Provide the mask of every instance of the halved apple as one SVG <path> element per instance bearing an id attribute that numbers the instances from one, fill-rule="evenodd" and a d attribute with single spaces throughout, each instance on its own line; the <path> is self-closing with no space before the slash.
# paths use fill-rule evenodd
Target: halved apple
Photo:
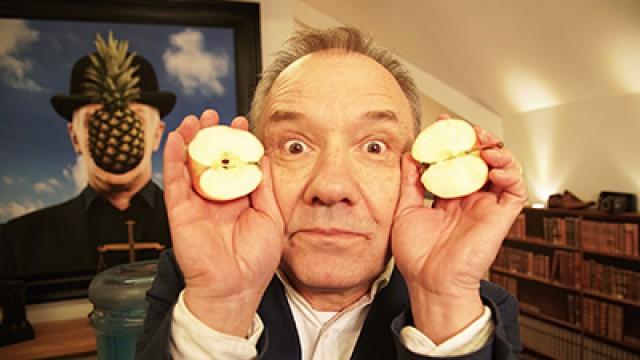
<path id="1" fill-rule="evenodd" d="M 412 157 L 426 167 L 421 176 L 421 181 L 428 191 L 441 198 L 455 198 L 468 195 L 480 189 L 486 183 L 488 176 L 488 166 L 480 156 L 480 150 L 491 147 L 502 147 L 498 144 L 486 147 L 476 147 L 477 139 L 475 130 L 467 121 L 455 119 L 438 120 L 426 128 L 420 133 L 414 142 L 412 149 Z"/>
<path id="2" fill-rule="evenodd" d="M 188 147 L 189 168 L 194 187 L 199 194 L 205 198 L 217 201 L 225 201 L 235 199 L 246 195 L 255 190 L 262 180 L 262 173 L 259 167 L 258 163 L 264 154 L 264 148 L 258 139 L 248 131 L 237 129 L 224 125 L 216 125 L 199 131 Z"/>

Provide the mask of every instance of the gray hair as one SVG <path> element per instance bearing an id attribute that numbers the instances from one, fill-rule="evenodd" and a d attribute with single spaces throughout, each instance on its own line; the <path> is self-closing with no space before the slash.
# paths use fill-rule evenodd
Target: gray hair
<path id="1" fill-rule="evenodd" d="M 420 100 L 415 84 L 409 73 L 395 57 L 388 51 L 375 45 L 372 38 L 353 27 L 337 27 L 323 30 L 313 29 L 298 31 L 286 42 L 282 50 L 277 53 L 275 59 L 262 74 L 256 89 L 248 117 L 250 121 L 252 131 L 256 131 L 256 124 L 261 115 L 267 97 L 277 77 L 290 65 L 297 60 L 309 54 L 327 50 L 342 50 L 346 53 L 357 53 L 367 56 L 381 65 L 391 73 L 398 83 L 409 103 L 414 121 L 416 135 L 420 128 L 420 116 L 421 111 Z"/>

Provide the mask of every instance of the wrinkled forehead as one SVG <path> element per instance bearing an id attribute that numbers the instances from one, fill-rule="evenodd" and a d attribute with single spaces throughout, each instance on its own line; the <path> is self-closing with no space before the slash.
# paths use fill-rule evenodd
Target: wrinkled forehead
<path id="1" fill-rule="evenodd" d="M 363 54 L 335 50 L 309 54 L 297 60 L 286 68 L 276 79 L 268 94 L 255 130 L 259 137 L 266 135 L 265 129 L 275 123 L 291 117 L 282 115 L 295 114 L 297 119 L 301 115 L 306 117 L 323 116 L 328 121 L 333 121 L 337 115 L 348 119 L 355 119 L 362 116 L 373 119 L 388 118 L 395 118 L 398 122 L 400 130 L 409 132 L 407 136 L 413 136 L 414 130 L 413 119 L 409 101 L 396 80 L 390 72 L 374 60 Z"/>
<path id="2" fill-rule="evenodd" d="M 311 53 L 299 58 L 283 70 L 275 80 L 268 94 L 268 100 L 273 100 L 284 94 L 289 90 L 294 91 L 308 91 L 328 83 L 332 89 L 330 94 L 340 96 L 342 92 L 352 93 L 372 91 L 381 91 L 393 96 L 396 101 L 409 105 L 399 84 L 390 72 L 380 64 L 368 56 L 363 54 L 336 49 Z"/>

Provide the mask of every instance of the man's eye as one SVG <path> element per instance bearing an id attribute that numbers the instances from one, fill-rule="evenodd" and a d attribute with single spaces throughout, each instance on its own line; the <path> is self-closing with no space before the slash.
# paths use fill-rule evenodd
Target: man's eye
<path id="1" fill-rule="evenodd" d="M 307 151 L 308 147 L 306 144 L 298 140 L 290 140 L 285 143 L 285 149 L 288 153 L 293 154 L 299 154 L 304 152 Z"/>
<path id="2" fill-rule="evenodd" d="M 370 141 L 365 144 L 365 150 L 367 153 L 378 154 L 383 153 L 386 149 L 386 144 L 380 141 Z"/>

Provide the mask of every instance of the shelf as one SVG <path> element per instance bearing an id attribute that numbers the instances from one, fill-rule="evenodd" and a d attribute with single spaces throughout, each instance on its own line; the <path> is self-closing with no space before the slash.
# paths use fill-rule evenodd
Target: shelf
<path id="1" fill-rule="evenodd" d="M 636 256 L 618 253 L 614 253 L 600 250 L 590 249 L 581 249 L 582 252 L 586 254 L 592 254 L 596 255 L 603 256 L 620 259 L 624 259 L 634 261 L 639 261 L 640 263 L 640 256 Z"/>
<path id="2" fill-rule="evenodd" d="M 573 324 L 569 323 L 530 309 L 523 303 L 520 309 L 520 312 L 525 315 L 540 319 L 541 320 L 579 332 L 583 333 L 587 336 L 630 350 L 636 352 L 640 352 L 640 346 L 626 342 L 620 341 L 590 331 Z"/>
<path id="3" fill-rule="evenodd" d="M 546 360 L 549 359 L 551 360 L 555 358 L 554 357 L 545 353 L 544 350 L 536 348 L 535 346 L 528 344 L 527 343 L 523 341 L 522 343 L 524 350 L 523 348 L 523 353 L 529 353 L 534 356 L 538 359 L 542 359 Z"/>
<path id="4" fill-rule="evenodd" d="M 549 248 L 566 250 L 573 251 L 579 251 L 579 249 L 571 246 L 551 243 L 542 239 L 538 237 L 528 237 L 525 239 L 506 238 L 505 240 L 510 242 L 517 243 L 540 246 Z"/>
<path id="5" fill-rule="evenodd" d="M 532 275 L 524 274 L 517 272 L 493 266 L 490 270 L 501 274 L 516 277 L 541 283 L 566 290 L 578 293 L 580 292 L 580 289 L 570 286 L 552 281 L 548 279 Z"/>
<path id="6" fill-rule="evenodd" d="M 640 308 L 640 301 L 636 301 L 617 297 L 607 294 L 600 293 L 600 292 L 589 289 L 582 289 L 584 294 L 589 296 L 599 298 L 601 299 L 628 305 Z"/>
<path id="7" fill-rule="evenodd" d="M 556 287 L 566 290 L 578 293 L 581 291 L 587 295 L 605 300 L 616 302 L 640 308 L 640 301 L 636 301 L 617 297 L 608 294 L 604 294 L 590 289 L 581 289 L 554 282 L 547 279 L 531 275 L 523 274 L 518 272 L 512 271 L 497 267 L 492 267 L 491 270 L 497 273 L 533 281 Z"/>
<path id="8" fill-rule="evenodd" d="M 566 245 L 550 243 L 551 242 L 546 241 L 539 237 L 528 237 L 525 239 L 519 239 L 506 237 L 505 240 L 507 242 L 516 243 L 520 243 L 530 245 L 538 246 L 555 249 L 559 249 L 571 251 L 582 252 L 587 254 L 591 254 L 608 257 L 625 259 L 633 261 L 640 261 L 640 256 L 637 256 L 620 253 L 609 252 L 601 250 L 591 249 L 578 248 Z"/>
<path id="9" fill-rule="evenodd" d="M 528 304 L 521 303 L 520 312 L 523 314 L 540 319 L 569 329 L 579 332 L 582 331 L 580 327 L 574 324 L 561 320 L 555 318 L 537 311 L 530 309 Z"/>
<path id="10" fill-rule="evenodd" d="M 613 339 L 606 336 L 602 335 L 592 332 L 587 329 L 583 329 L 585 335 L 610 344 L 627 349 L 635 353 L 640 353 L 640 346 L 630 343 Z"/>
<path id="11" fill-rule="evenodd" d="M 611 214 L 606 212 L 593 209 L 581 210 L 576 210 L 557 208 L 546 208 L 540 209 L 528 208 L 524 208 L 524 213 L 537 213 L 546 214 L 554 216 L 562 216 L 581 217 L 596 220 L 623 222 L 640 222 L 640 213 L 636 212 L 630 213 L 629 212 L 625 213 Z"/>

